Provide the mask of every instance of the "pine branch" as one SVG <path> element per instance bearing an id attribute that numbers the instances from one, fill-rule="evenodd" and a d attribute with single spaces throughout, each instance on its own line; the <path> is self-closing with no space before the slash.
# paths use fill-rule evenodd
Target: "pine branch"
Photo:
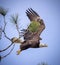
<path id="1" fill-rule="evenodd" d="M 20 32 L 17 24 L 16 23 L 16 28 L 18 32 L 19 36 L 20 39 Z"/>
<path id="2" fill-rule="evenodd" d="M 6 35 L 5 31 L 6 25 L 7 24 L 5 20 L 5 15 L 4 18 L 4 27 L 2 31 L 3 32 L 5 37 L 12 42 L 10 38 Z M 0 50 L 0 52 L 2 52 L 6 50 L 11 47 L 13 43 L 12 43 L 4 49 L 2 50 Z"/>
<path id="3" fill-rule="evenodd" d="M 16 25 L 16 28 L 18 32 L 19 36 L 20 39 L 20 33 L 18 25 L 18 17 L 19 19 L 18 14 L 15 15 L 12 15 L 10 20 Z"/>
<path id="4" fill-rule="evenodd" d="M 0 7 L 0 13 L 3 17 L 4 16 L 6 15 L 8 11 L 2 7 Z"/>

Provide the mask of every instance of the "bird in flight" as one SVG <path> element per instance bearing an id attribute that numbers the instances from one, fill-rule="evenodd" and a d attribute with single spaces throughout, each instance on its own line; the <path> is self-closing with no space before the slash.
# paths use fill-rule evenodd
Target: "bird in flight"
<path id="1" fill-rule="evenodd" d="M 20 38 L 20 33 L 17 25 L 18 15 L 17 17 L 13 17 L 12 15 L 12 19 L 15 23 L 17 28 L 17 30 L 19 34 L 19 38 L 13 37 L 11 40 L 10 38 L 6 36 L 5 31 L 6 24 L 5 20 L 5 16 L 7 12 L 8 11 L 3 10 L 5 9 L 0 8 L 0 14 L 4 16 L 4 22 L 5 26 L 4 24 L 4 30 L 2 31 L 7 39 L 11 41 L 12 42 L 8 47 L 2 50 L 0 50 L 0 52 L 2 52 L 6 50 L 10 47 L 12 46 L 12 43 L 18 43 L 20 44 L 20 47 L 18 51 L 17 52 L 18 56 L 20 53 L 20 52 L 29 48 L 38 48 L 47 47 L 47 44 L 41 44 L 40 40 L 42 40 L 41 36 L 40 38 L 41 34 L 45 28 L 45 25 L 43 19 L 40 19 L 42 18 L 38 15 L 39 14 L 35 12 L 32 8 L 28 8 L 26 11 L 26 14 L 29 20 L 30 20 L 30 24 L 27 29 L 20 30 L 23 32 L 24 41 L 23 42 Z M 3 57 L 5 57 L 11 53 L 9 52 L 8 54 Z M 0 60 L 2 58 L 0 55 Z M 12 50 L 14 47 L 15 46 L 13 46 Z M 14 44 L 14 45 L 15 45 L 16 44 Z"/>
<path id="2" fill-rule="evenodd" d="M 43 19 L 41 19 L 39 15 L 31 8 L 29 8 L 26 10 L 26 14 L 29 19 L 31 23 L 30 24 L 26 30 L 25 29 L 21 30 L 25 32 L 23 36 L 24 36 L 24 42 L 21 42 L 20 48 L 17 52 L 18 56 L 20 53 L 20 52 L 29 48 L 38 48 L 47 47 L 47 44 L 42 44 L 41 45 L 40 40 L 42 40 L 42 38 L 40 36 L 42 32 L 45 28 L 45 25 Z"/>

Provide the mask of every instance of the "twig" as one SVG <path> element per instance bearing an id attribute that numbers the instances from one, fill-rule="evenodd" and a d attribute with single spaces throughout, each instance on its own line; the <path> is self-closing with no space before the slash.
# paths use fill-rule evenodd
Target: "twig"
<path id="1" fill-rule="evenodd" d="M 2 36 L 2 26 L 0 29 L 0 40 Z"/>
<path id="2" fill-rule="evenodd" d="M 4 17 L 4 29 L 2 31 L 7 39 L 11 41 L 12 42 L 10 38 L 6 35 L 5 30 L 6 24 L 5 19 L 5 15 Z M 4 49 L 2 50 L 0 50 L 0 52 L 2 52 L 6 50 L 10 47 L 11 47 L 13 43 L 12 43 Z"/>
<path id="3" fill-rule="evenodd" d="M 5 37 L 12 42 L 11 43 L 11 44 L 4 49 L 2 50 L 0 50 L 0 52 L 2 52 L 6 50 L 11 47 L 13 43 L 11 39 L 7 36 L 5 32 L 6 24 L 7 24 L 5 20 L 5 16 L 7 12 L 6 10 L 5 12 L 5 10 L 1 8 L 0 10 L 0 14 L 3 15 L 4 21 L 4 27 L 2 31 L 3 32 Z M 15 43 L 9 53 L 4 56 L 0 56 L 0 60 L 6 57 L 11 53 L 14 48 L 15 45 Z M 16 18 L 16 20 L 17 20 L 17 19 Z M 17 29 L 18 29 L 18 28 L 17 27 Z"/>
<path id="4" fill-rule="evenodd" d="M 16 24 L 16 28 L 18 32 L 19 36 L 20 39 L 20 32 L 18 26 L 18 24 Z"/>
<path id="5" fill-rule="evenodd" d="M 13 51 L 15 45 L 15 43 L 9 53 L 2 57 L 0 58 L 2 59 L 6 57 Z"/>
<path id="6" fill-rule="evenodd" d="M 6 50 L 14 44 L 12 43 L 4 49 L 2 50 L 0 50 L 0 52 L 2 52 Z"/>
<path id="7" fill-rule="evenodd" d="M 19 37 L 20 39 L 20 33 L 18 25 L 18 14 L 14 15 L 16 16 L 11 16 L 12 23 L 13 21 L 16 26 L 17 32 L 18 30 Z"/>
<path id="8" fill-rule="evenodd" d="M 7 39 L 11 41 L 11 39 L 6 35 L 5 30 L 6 24 L 5 19 L 5 15 L 4 17 L 4 27 L 3 31 L 2 31 Z"/>

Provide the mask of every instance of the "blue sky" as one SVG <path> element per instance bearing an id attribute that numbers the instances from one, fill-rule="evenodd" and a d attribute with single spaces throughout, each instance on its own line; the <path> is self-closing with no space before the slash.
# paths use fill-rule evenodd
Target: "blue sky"
<path id="1" fill-rule="evenodd" d="M 38 13 L 42 19 L 43 19 L 46 26 L 46 28 L 41 35 L 41 36 L 43 40 L 42 39 L 41 43 L 47 43 L 48 45 L 48 47 L 46 48 L 33 49 L 31 48 L 21 52 L 22 53 L 18 56 L 17 57 L 16 52 L 19 48 L 19 45 L 16 45 L 12 53 L 7 57 L 0 62 L 0 65 L 36 65 L 41 62 L 46 62 L 50 65 L 60 65 L 60 60 L 59 62 L 60 58 L 60 0 L 0 0 L 0 6 L 4 7 L 4 8 L 8 9 L 8 13 L 6 17 L 7 26 L 6 27 L 6 32 L 8 36 L 9 37 L 11 38 L 15 36 L 18 37 L 18 34 L 15 27 L 10 21 L 10 16 L 17 13 L 19 14 L 19 23 L 20 29 L 24 28 L 28 28 L 26 27 L 28 26 L 30 22 L 25 13 L 26 11 L 26 9 L 31 8 L 33 8 L 37 13 L 38 11 Z M 2 38 L 0 41 L 0 49 L 4 48 L 10 44 L 10 43 L 3 35 Z M 0 26 L 2 25 L 3 27 L 3 23 L 2 16 L 0 16 L 0 22 L 1 20 L 0 25 Z M 0 55 L 5 55 L 3 54 L 9 53 L 7 52 L 11 49 L 7 50 L 6 52 L 2 53 L 0 53 Z"/>

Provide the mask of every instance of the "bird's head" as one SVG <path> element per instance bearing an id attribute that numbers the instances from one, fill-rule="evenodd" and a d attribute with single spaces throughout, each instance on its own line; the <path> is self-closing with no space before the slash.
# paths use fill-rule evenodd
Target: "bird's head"
<path id="1" fill-rule="evenodd" d="M 40 44 L 39 46 L 40 48 L 47 47 L 49 46 L 46 44 Z"/>

